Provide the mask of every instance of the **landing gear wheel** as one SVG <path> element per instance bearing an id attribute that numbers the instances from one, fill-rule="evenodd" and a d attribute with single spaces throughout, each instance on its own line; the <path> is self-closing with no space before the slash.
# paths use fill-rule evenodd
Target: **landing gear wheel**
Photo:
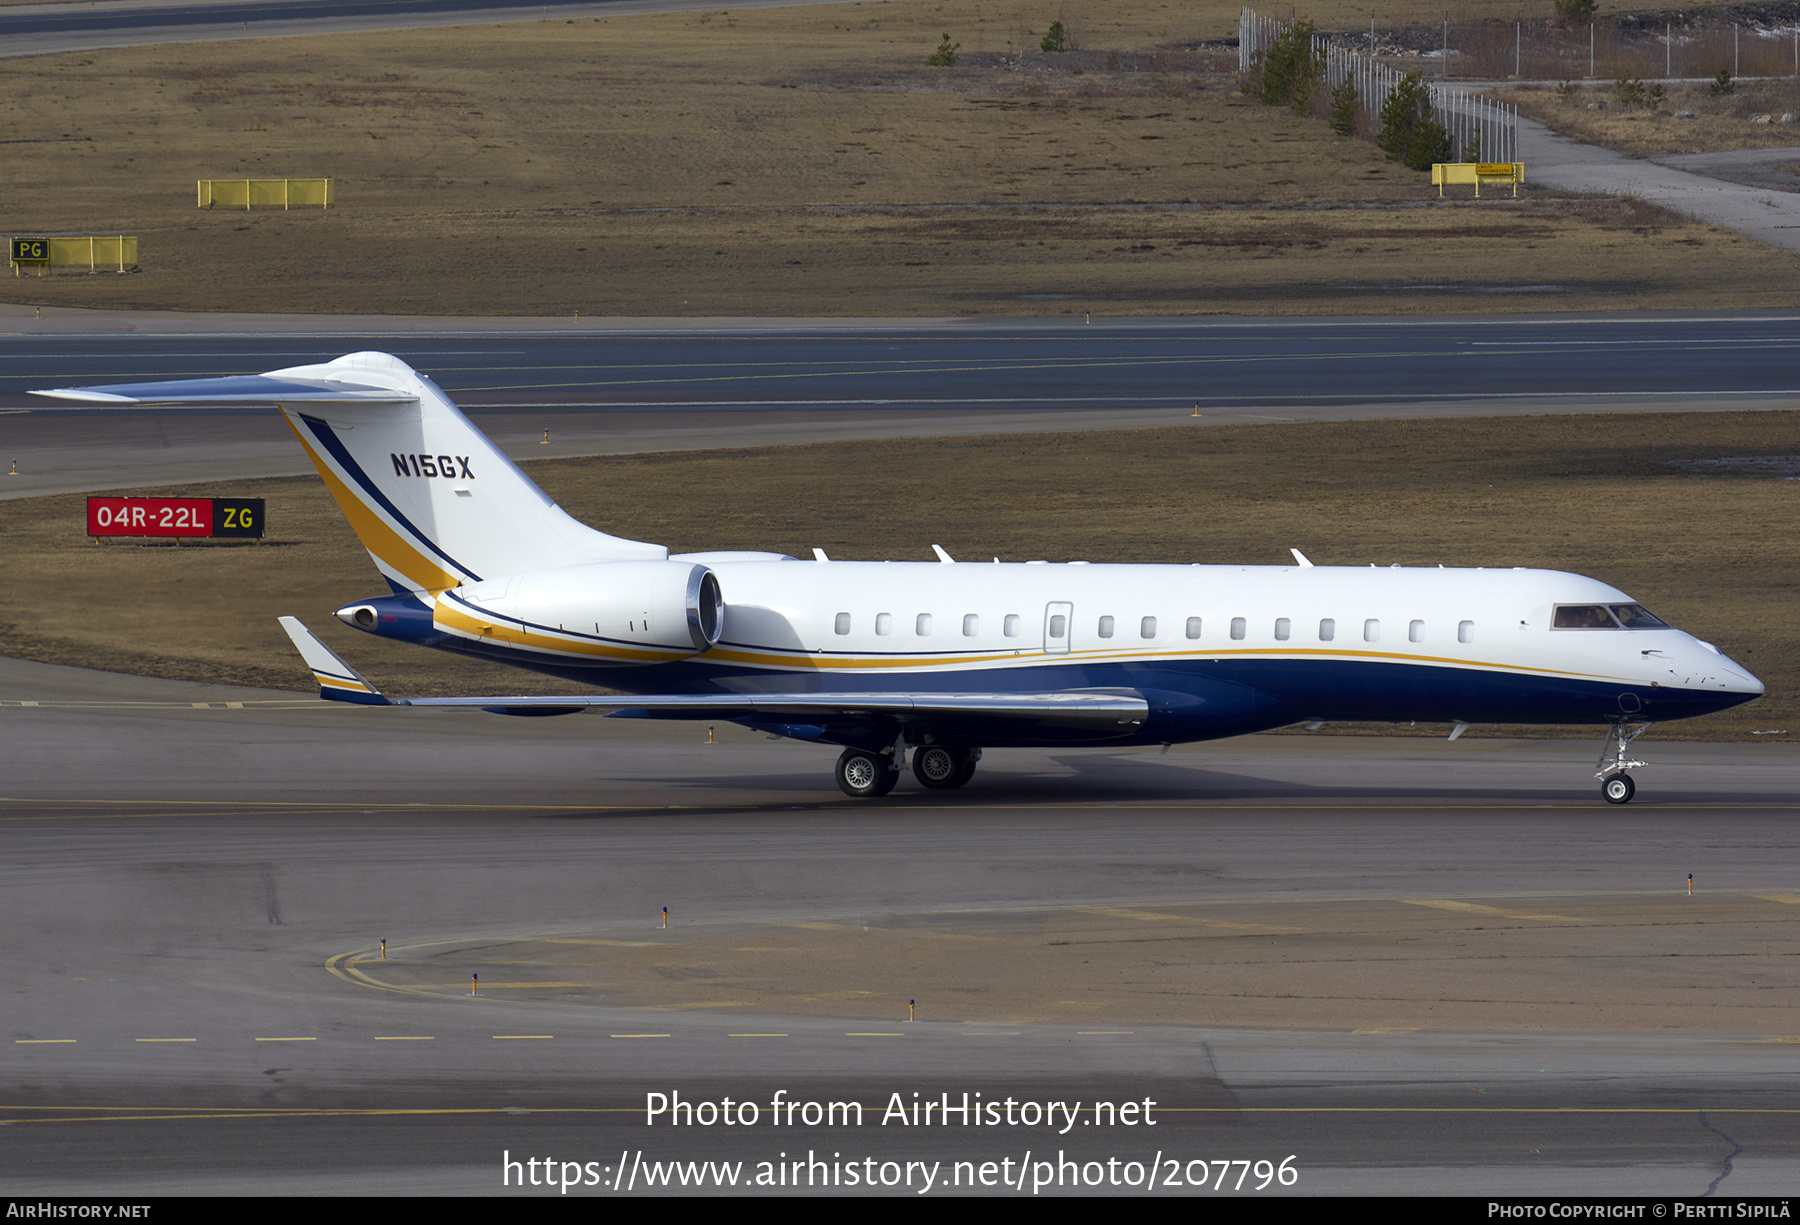
<path id="1" fill-rule="evenodd" d="M 1635 784 L 1627 773 L 1619 773 L 1606 778 L 1602 784 L 1602 793 L 1605 800 L 1613 804 L 1624 804 L 1629 802 L 1635 794 Z"/>
<path id="2" fill-rule="evenodd" d="M 881 754 L 847 748 L 840 756 L 836 765 L 836 780 L 843 793 L 855 798 L 872 798 L 885 795 L 892 790 L 898 780 L 899 774 Z"/>
<path id="3" fill-rule="evenodd" d="M 913 772 L 920 784 L 929 789 L 949 789 L 961 786 L 973 772 L 974 756 L 968 752 L 937 745 L 927 745 L 915 750 L 912 761 Z"/>

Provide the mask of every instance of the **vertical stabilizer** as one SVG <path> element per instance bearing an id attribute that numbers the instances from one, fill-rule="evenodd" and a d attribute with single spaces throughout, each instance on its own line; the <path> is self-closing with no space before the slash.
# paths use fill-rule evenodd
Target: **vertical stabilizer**
<path id="1" fill-rule="evenodd" d="M 263 377 L 279 380 L 332 380 L 389 387 L 406 395 L 396 401 L 345 400 L 283 405 L 281 410 L 371 557 L 396 590 L 432 591 L 513 573 L 600 561 L 665 559 L 665 547 L 613 537 L 572 519 L 462 414 L 436 386 L 393 356 L 360 352 L 323 365 L 274 371 Z"/>

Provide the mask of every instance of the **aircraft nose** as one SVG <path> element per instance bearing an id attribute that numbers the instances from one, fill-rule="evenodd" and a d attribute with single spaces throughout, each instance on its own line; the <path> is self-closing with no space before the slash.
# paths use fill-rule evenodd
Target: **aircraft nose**
<path id="1" fill-rule="evenodd" d="M 1723 670 L 1723 680 L 1726 688 L 1731 692 L 1757 696 L 1765 692 L 1764 683 L 1734 663 Z"/>

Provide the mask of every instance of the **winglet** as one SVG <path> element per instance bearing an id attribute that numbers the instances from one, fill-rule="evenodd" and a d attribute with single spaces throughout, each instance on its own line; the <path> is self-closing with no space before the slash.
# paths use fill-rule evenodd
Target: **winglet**
<path id="1" fill-rule="evenodd" d="M 1290 548 L 1290 552 L 1293 556 L 1296 562 L 1303 568 L 1312 568 L 1314 564 L 1297 548 Z"/>
<path id="2" fill-rule="evenodd" d="M 374 705 L 392 705 L 390 701 L 352 667 L 345 663 L 296 618 L 285 615 L 278 620 L 321 686 L 320 697 L 324 699 Z"/>

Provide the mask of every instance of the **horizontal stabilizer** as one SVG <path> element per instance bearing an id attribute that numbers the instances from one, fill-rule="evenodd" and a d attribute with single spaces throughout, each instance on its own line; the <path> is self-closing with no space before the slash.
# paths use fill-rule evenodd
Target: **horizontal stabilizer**
<path id="1" fill-rule="evenodd" d="M 1149 714 L 1146 699 L 1131 692 L 1092 691 L 1042 694 L 870 693 L 614 695 L 500 696 L 398 699 L 395 705 L 480 708 L 527 715 L 537 709 L 561 714 L 577 709 L 632 711 L 663 718 L 764 718 L 789 720 L 852 719 L 862 716 L 885 716 L 904 722 L 942 717 L 1027 719 L 1056 727 L 1112 730 L 1142 724 Z"/>
<path id="2" fill-rule="evenodd" d="M 417 399 L 393 388 L 333 379 L 301 379 L 255 375 L 42 390 L 30 393 L 79 402 L 110 406 L 129 405 L 278 403 L 292 405 L 354 401 L 360 403 L 408 403 Z"/>
<path id="3" fill-rule="evenodd" d="M 278 619 L 321 686 L 320 698 L 372 705 L 388 705 L 392 704 L 354 668 L 344 662 L 296 618 L 284 615 Z"/>

